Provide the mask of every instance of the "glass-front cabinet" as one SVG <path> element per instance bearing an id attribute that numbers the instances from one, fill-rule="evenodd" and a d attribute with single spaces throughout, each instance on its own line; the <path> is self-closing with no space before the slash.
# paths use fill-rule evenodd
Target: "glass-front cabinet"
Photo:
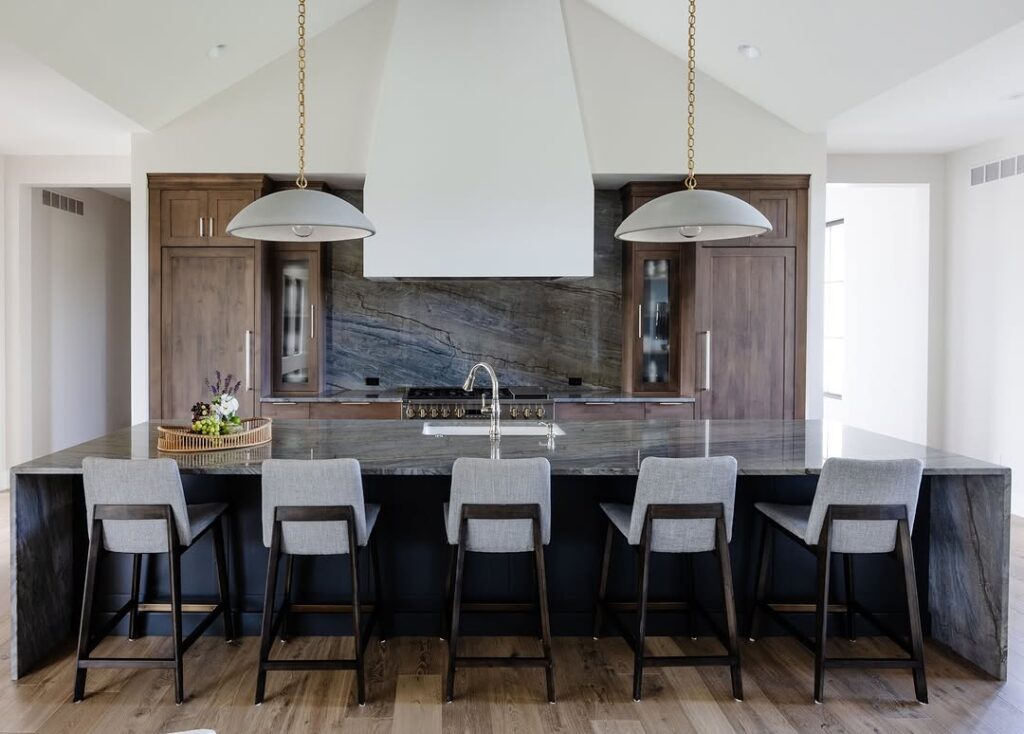
<path id="1" fill-rule="evenodd" d="M 684 293 L 682 280 L 683 266 L 683 251 L 679 246 L 629 245 L 626 258 L 626 282 L 624 312 L 624 329 L 629 347 L 624 354 L 624 386 L 629 392 L 656 395 L 675 396 L 680 394 L 682 357 L 680 348 L 681 332 L 681 315 Z"/>
<path id="2" fill-rule="evenodd" d="M 268 276 L 270 288 L 271 350 L 272 390 L 274 394 L 289 395 L 318 395 L 324 386 L 322 372 L 324 331 L 323 324 L 321 258 L 320 246 L 278 244 L 272 245 L 269 261 Z"/>

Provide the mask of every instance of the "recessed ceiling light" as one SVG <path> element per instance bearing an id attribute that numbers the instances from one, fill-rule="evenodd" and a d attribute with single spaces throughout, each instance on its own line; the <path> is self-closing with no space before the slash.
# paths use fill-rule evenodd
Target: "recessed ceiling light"
<path id="1" fill-rule="evenodd" d="M 216 44 L 210 48 L 208 54 L 211 59 L 216 59 L 221 57 L 227 48 L 226 44 Z"/>
<path id="2" fill-rule="evenodd" d="M 761 51 L 758 47 L 750 44 L 741 44 L 737 47 L 737 51 L 746 58 L 751 59 L 756 59 L 760 57 Z"/>

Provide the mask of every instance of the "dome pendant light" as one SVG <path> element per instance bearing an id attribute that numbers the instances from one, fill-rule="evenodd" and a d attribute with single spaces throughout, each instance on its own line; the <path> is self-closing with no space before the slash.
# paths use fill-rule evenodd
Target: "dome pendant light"
<path id="1" fill-rule="evenodd" d="M 772 230 L 771 224 L 763 214 L 746 202 L 725 193 L 696 188 L 694 156 L 695 106 L 695 54 L 696 0 L 689 1 L 688 74 L 688 116 L 687 137 L 688 173 L 684 190 L 664 195 L 641 206 L 623 221 L 614 235 L 621 240 L 639 242 L 685 242 L 718 240 L 756 236 Z"/>
<path id="2" fill-rule="evenodd" d="M 305 172 L 305 78 L 306 66 L 305 25 L 306 7 L 305 0 L 298 0 L 298 173 L 295 189 L 281 191 L 259 198 L 240 211 L 228 224 L 227 233 L 242 238 L 273 241 L 303 241 L 326 242 L 364 238 L 375 234 L 375 228 L 365 215 L 343 199 L 321 191 L 308 190 Z"/>

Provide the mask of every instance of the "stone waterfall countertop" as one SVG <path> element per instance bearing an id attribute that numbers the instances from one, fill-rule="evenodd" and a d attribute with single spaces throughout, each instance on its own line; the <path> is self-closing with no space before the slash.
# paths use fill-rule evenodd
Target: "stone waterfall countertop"
<path id="1" fill-rule="evenodd" d="M 405 395 L 405 388 L 384 388 L 363 390 L 340 390 L 327 392 L 316 396 L 297 396 L 275 395 L 261 397 L 261 403 L 354 403 L 377 402 L 401 402 Z M 548 393 L 553 402 L 620 402 L 695 403 L 695 398 L 678 396 L 658 397 L 625 394 L 621 392 L 591 388 L 551 388 Z"/>
<path id="2" fill-rule="evenodd" d="M 786 476 L 816 474 L 827 456 L 873 459 L 918 457 L 925 462 L 925 475 L 1010 475 L 1008 468 L 850 427 L 816 421 L 643 421 L 558 422 L 567 435 L 556 438 L 552 447 L 543 436 L 504 436 L 500 443 L 501 458 L 544 456 L 550 460 L 553 475 L 636 475 L 640 461 L 647 456 L 684 457 L 731 455 L 738 459 L 740 475 Z M 366 475 L 448 475 L 457 456 L 491 457 L 491 445 L 485 436 L 422 436 L 423 421 L 309 420 L 274 420 L 272 443 L 257 448 L 174 456 L 186 474 L 257 475 L 265 458 L 316 459 L 351 457 L 359 460 Z M 83 457 L 148 458 L 161 456 L 156 448 L 157 421 L 137 425 L 15 467 L 12 474 L 80 474 Z"/>

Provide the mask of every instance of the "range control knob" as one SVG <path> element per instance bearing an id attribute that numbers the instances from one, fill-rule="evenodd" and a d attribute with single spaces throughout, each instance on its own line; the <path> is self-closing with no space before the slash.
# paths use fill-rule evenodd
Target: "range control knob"
<path id="1" fill-rule="evenodd" d="M 443 418 L 447 418 L 450 416 L 451 412 L 450 407 L 446 405 L 441 408 L 441 415 Z"/>
<path id="2" fill-rule="evenodd" d="M 436 418 L 438 415 L 438 408 L 435 406 L 431 406 L 430 410 L 430 414 L 431 418 Z"/>
<path id="3" fill-rule="evenodd" d="M 508 414 L 510 418 L 514 419 L 518 417 L 519 409 L 514 405 L 509 408 Z"/>
<path id="4" fill-rule="evenodd" d="M 420 419 L 426 418 L 427 414 L 426 408 L 422 407 L 418 409 L 418 415 Z"/>
<path id="5" fill-rule="evenodd" d="M 462 418 L 465 416 L 466 412 L 465 408 L 461 406 L 456 406 L 454 413 L 456 418 Z"/>
<path id="6" fill-rule="evenodd" d="M 523 417 L 527 419 L 531 417 L 533 411 L 531 407 L 528 406 L 523 409 Z"/>
<path id="7" fill-rule="evenodd" d="M 540 419 L 544 417 L 546 412 L 543 406 L 538 406 L 536 409 L 536 416 L 539 420 Z"/>
<path id="8" fill-rule="evenodd" d="M 411 419 L 415 417 L 416 413 L 415 408 L 411 405 L 406 407 L 405 413 L 406 417 Z"/>

